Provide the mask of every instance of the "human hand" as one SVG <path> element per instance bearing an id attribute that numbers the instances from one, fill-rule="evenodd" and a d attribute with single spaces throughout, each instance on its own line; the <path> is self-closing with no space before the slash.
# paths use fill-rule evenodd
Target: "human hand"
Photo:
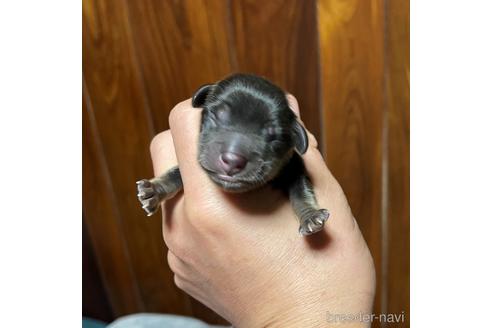
<path id="1" fill-rule="evenodd" d="M 298 221 L 286 196 L 269 185 L 249 193 L 235 194 L 225 193 L 210 180 L 197 161 L 198 139 L 201 111 L 191 106 L 190 99 L 175 106 L 170 116 L 170 129 L 155 137 L 150 147 L 156 177 L 179 163 L 185 191 L 163 205 L 163 236 L 168 249 L 168 262 L 177 286 L 225 318 L 236 327 L 329 327 L 328 313 L 349 314 L 371 313 L 375 289 L 375 273 L 372 258 L 341 188 L 326 166 L 316 146 L 316 139 L 309 133 L 310 145 L 303 158 L 321 208 L 329 208 L 330 216 L 323 230 L 311 236 L 303 237 L 298 233 Z M 294 97 L 288 96 L 291 106 L 298 114 L 298 105 Z M 365 326 L 369 323 L 354 322 L 346 327 Z"/>

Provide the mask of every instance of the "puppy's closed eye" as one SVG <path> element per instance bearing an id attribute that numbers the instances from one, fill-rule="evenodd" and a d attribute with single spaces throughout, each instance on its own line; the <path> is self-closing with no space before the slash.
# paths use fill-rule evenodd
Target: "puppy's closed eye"
<path id="1" fill-rule="evenodd" d="M 225 107 L 220 107 L 212 112 L 215 120 L 222 123 L 227 123 L 230 117 L 230 114 L 229 110 Z"/>
<path id="2" fill-rule="evenodd" d="M 270 126 L 266 128 L 266 135 L 267 141 L 271 141 L 280 139 L 285 132 L 280 128 L 278 127 L 272 126 Z"/>

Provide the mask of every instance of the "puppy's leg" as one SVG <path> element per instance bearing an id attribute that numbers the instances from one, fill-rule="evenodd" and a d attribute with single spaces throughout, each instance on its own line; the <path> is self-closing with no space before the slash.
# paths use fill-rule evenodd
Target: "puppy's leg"
<path id="1" fill-rule="evenodd" d="M 300 174 L 292 183 L 289 188 L 289 197 L 294 210 L 300 221 L 300 225 L 299 230 L 300 234 L 306 236 L 317 232 L 321 230 L 329 216 L 329 212 L 325 209 L 319 209 L 312 185 L 308 177 L 304 174 Z"/>
<path id="2" fill-rule="evenodd" d="M 148 216 L 150 216 L 157 211 L 161 202 L 167 199 L 174 197 L 182 188 L 182 181 L 178 165 L 176 166 L 166 172 L 162 175 L 154 178 L 150 180 L 144 179 L 137 182 L 137 196 Z"/>

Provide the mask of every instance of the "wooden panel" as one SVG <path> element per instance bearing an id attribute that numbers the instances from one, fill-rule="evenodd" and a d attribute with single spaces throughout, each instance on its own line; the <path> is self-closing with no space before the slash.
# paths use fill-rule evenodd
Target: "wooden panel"
<path id="1" fill-rule="evenodd" d="M 237 57 L 237 70 L 265 76 L 296 96 L 300 105 L 303 120 L 308 128 L 322 144 L 319 110 L 318 55 L 316 16 L 316 4 L 314 0 L 271 1 L 249 0 L 231 1 L 232 9 L 232 22 L 234 46 Z"/>
<path id="2" fill-rule="evenodd" d="M 101 273 L 102 280 L 110 301 L 114 315 L 121 315 L 143 310 L 141 299 L 129 257 L 126 242 L 119 223 L 120 218 L 117 210 L 113 192 L 106 166 L 104 162 L 97 134 L 91 121 L 89 108 L 90 100 L 84 86 L 83 109 L 83 205 L 85 221 L 90 238 L 94 247 L 95 254 Z"/>
<path id="3" fill-rule="evenodd" d="M 228 32 L 229 25 L 228 2 L 223 0 L 152 1 L 154 0 L 141 0 L 137 1 L 128 1 L 130 24 L 135 45 L 136 57 L 142 69 L 142 79 L 146 93 L 149 99 L 148 103 L 155 124 L 156 132 L 168 129 L 168 115 L 173 106 L 184 99 L 191 97 L 194 91 L 201 85 L 217 81 L 228 75 L 233 71 L 229 45 Z M 223 319 L 195 300 L 191 299 L 192 312 L 194 316 L 210 323 L 226 323 Z"/>
<path id="4" fill-rule="evenodd" d="M 83 264 L 82 287 L 82 316 L 93 318 L 106 322 L 111 322 L 114 318 L 112 311 L 110 302 L 107 296 L 100 272 L 97 263 L 93 245 L 89 237 L 85 222 L 83 218 L 83 228 L 82 235 L 83 245 L 82 258 Z"/>
<path id="5" fill-rule="evenodd" d="M 228 38 L 228 8 L 226 0 L 202 0 L 168 1 L 141 0 L 137 1 L 128 1 L 130 21 L 136 46 L 135 48 L 138 60 L 142 68 L 142 78 L 149 101 L 157 131 L 168 129 L 168 113 L 178 102 L 191 97 L 194 91 L 203 84 L 215 82 L 230 74 L 232 70 Z"/>
<path id="6" fill-rule="evenodd" d="M 384 63 L 383 59 L 384 23 L 383 0 L 351 0 L 347 1 L 333 0 L 319 0 L 318 5 L 318 21 L 320 40 L 321 82 L 326 158 L 328 165 L 344 189 L 352 209 L 374 258 L 377 272 L 378 287 L 374 310 L 377 314 L 384 310 L 385 289 L 381 253 L 382 228 L 381 223 L 382 214 L 381 205 L 382 179 L 381 168 L 382 148 L 382 138 Z"/>
<path id="7" fill-rule="evenodd" d="M 410 327 L 409 303 L 410 293 L 410 264 L 409 260 L 410 252 L 410 240 L 409 185 L 410 181 L 409 162 L 409 130 L 410 126 L 409 107 L 410 60 L 409 47 L 409 0 L 394 0 L 388 1 L 387 10 L 387 80 L 386 80 L 388 103 L 387 121 L 388 127 L 388 225 L 388 313 L 400 313 L 405 310 L 405 323 L 400 327 Z"/>
<path id="8" fill-rule="evenodd" d="M 124 2 L 116 0 L 97 1 L 87 0 L 83 2 L 83 67 L 87 90 L 91 97 L 94 119 L 100 139 L 100 143 L 107 165 L 107 170 L 114 192 L 112 198 L 121 219 L 121 226 L 126 239 L 131 263 L 130 267 L 134 272 L 145 311 L 190 314 L 188 297 L 176 288 L 173 282 L 173 275 L 167 267 L 165 249 L 161 234 L 161 224 L 159 219 L 148 220 L 138 205 L 135 195 L 135 181 L 143 177 L 151 176 L 152 172 L 148 147 L 153 133 L 151 117 L 141 82 L 141 74 L 135 60 L 133 43 L 131 43 L 127 9 Z M 104 191 L 96 190 L 98 196 L 104 195 Z M 92 221 L 101 219 L 97 217 L 90 217 Z"/>

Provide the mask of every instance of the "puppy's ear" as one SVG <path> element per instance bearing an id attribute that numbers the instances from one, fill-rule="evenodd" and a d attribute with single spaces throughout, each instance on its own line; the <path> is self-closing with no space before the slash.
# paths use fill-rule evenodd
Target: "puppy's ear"
<path id="1" fill-rule="evenodd" d="M 215 85 L 211 84 L 208 84 L 201 86 L 194 94 L 192 98 L 192 106 L 195 107 L 202 107 L 205 102 L 207 96 L 212 89 Z"/>
<path id="2" fill-rule="evenodd" d="M 309 143 L 308 142 L 308 137 L 306 131 L 302 125 L 296 120 L 294 124 L 293 131 L 293 136 L 294 140 L 295 148 L 298 153 L 302 155 L 303 154 L 307 151 Z"/>

